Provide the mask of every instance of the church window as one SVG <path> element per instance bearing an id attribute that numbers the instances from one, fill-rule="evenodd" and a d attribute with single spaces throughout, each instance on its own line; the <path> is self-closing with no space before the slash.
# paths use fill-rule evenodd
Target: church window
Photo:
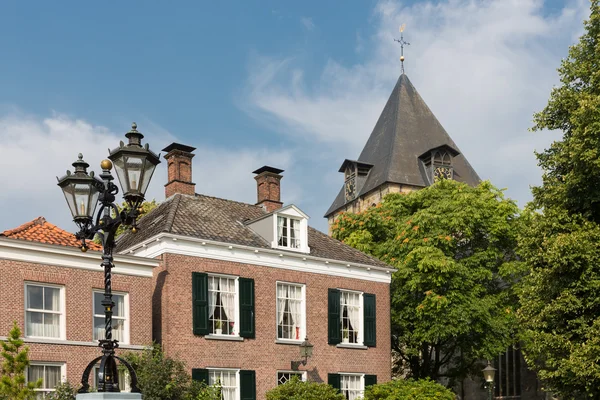
<path id="1" fill-rule="evenodd" d="M 438 150 L 433 152 L 432 157 L 432 162 L 431 164 L 433 181 L 440 179 L 453 179 L 453 173 L 452 160 L 450 155 L 447 151 L 443 150 Z"/>
<path id="2" fill-rule="evenodd" d="M 356 196 L 356 171 L 352 166 L 348 166 L 345 171 L 345 183 L 344 187 L 345 193 L 345 197 L 346 201 L 352 201 Z"/>
<path id="3" fill-rule="evenodd" d="M 495 361 L 497 380 L 495 384 L 495 397 L 499 399 L 504 399 L 508 398 L 513 399 L 520 399 L 521 393 L 520 371 L 521 363 L 521 353 L 519 349 L 512 346 L 503 353 L 499 355 Z"/>

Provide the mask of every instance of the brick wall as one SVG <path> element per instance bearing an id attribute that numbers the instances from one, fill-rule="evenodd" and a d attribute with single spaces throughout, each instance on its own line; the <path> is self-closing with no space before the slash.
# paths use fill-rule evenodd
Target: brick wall
<path id="1" fill-rule="evenodd" d="M 307 335 L 314 346 L 313 356 L 305 367 L 300 366 L 300 370 L 308 371 L 309 380 L 327 382 L 327 373 L 350 372 L 376 374 L 380 383 L 391 379 L 390 352 L 390 319 L 389 288 L 388 284 L 308 273 L 179 255 L 165 254 L 162 267 L 155 270 L 161 278 L 154 280 L 157 284 L 154 297 L 154 310 L 162 310 L 163 317 L 159 326 L 155 326 L 155 338 L 161 338 L 165 350 L 169 355 L 181 357 L 190 369 L 213 367 L 248 369 L 256 371 L 257 399 L 264 399 L 267 390 L 276 386 L 276 370 L 289 370 L 292 360 L 300 360 L 298 345 L 276 344 L 276 281 L 282 281 L 306 284 Z M 207 339 L 192 334 L 192 296 L 191 279 L 193 271 L 219 273 L 251 278 L 255 280 L 255 308 L 256 338 L 239 342 Z M 343 349 L 327 344 L 328 288 L 337 288 L 377 294 L 377 347 L 366 349 Z"/>
<path id="2" fill-rule="evenodd" d="M 26 343 L 30 348 L 30 361 L 42 361 L 65 362 L 67 367 L 66 378 L 73 383 L 79 382 L 84 369 L 90 361 L 101 354 L 97 344 L 93 342 L 93 299 L 92 294 L 95 289 L 104 290 L 103 270 L 98 265 L 98 271 L 70 268 L 0 259 L 0 292 L 4 298 L 0 305 L 0 336 L 6 336 L 15 320 L 24 334 L 25 306 L 25 282 L 54 284 L 64 286 L 65 294 L 66 312 L 65 316 L 67 341 L 86 342 L 78 345 L 64 344 Z M 142 277 L 126 275 L 113 275 L 113 291 L 127 292 L 129 296 L 130 322 L 130 345 L 148 345 L 152 343 L 151 329 L 152 279 L 148 277 Z M 127 351 L 119 348 L 118 352 Z"/>

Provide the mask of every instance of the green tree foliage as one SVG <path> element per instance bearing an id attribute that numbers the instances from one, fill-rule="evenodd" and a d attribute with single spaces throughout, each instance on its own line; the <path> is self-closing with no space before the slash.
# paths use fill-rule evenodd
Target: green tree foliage
<path id="1" fill-rule="evenodd" d="M 21 332 L 15 321 L 6 341 L 0 342 L 2 350 L 0 354 L 3 360 L 0 366 L 0 400 L 26 400 L 35 399 L 35 393 L 34 389 L 41 386 L 41 380 L 36 382 L 26 382 L 25 372 L 29 362 L 28 354 L 29 350 L 21 338 Z"/>
<path id="2" fill-rule="evenodd" d="M 367 387 L 364 398 L 366 400 L 455 400 L 456 396 L 448 389 L 441 385 L 430 380 L 408 380 L 398 379 L 392 381 Z"/>
<path id="3" fill-rule="evenodd" d="M 368 253 L 397 268 L 392 278 L 391 293 L 392 319 L 392 348 L 399 357 L 394 367 L 395 372 L 404 372 L 415 379 L 448 377 L 451 383 L 472 373 L 480 374 L 478 360 L 492 357 L 504 351 L 512 341 L 515 322 L 516 296 L 512 290 L 512 284 L 520 275 L 520 263 L 515 261 L 516 236 L 518 228 L 518 209 L 514 202 L 503 197 L 503 193 L 486 181 L 475 188 L 452 180 L 440 180 L 430 187 L 407 194 L 389 194 L 379 205 L 359 214 L 343 214 L 332 227 L 334 236 L 352 246 Z"/>
<path id="4" fill-rule="evenodd" d="M 300 381 L 295 375 L 291 380 L 268 391 L 266 395 L 266 400 L 343 400 L 346 398 L 330 385 L 324 383 L 306 382 Z"/>
<path id="5" fill-rule="evenodd" d="M 150 201 L 144 201 L 139 208 L 140 213 L 136 221 L 138 221 L 155 208 L 160 204 L 154 199 Z M 132 228 L 121 225 L 118 229 L 115 237 L 118 238 L 127 229 L 128 230 Z M 118 206 L 120 212 L 121 211 L 128 206 L 124 201 L 122 204 Z"/>
<path id="6" fill-rule="evenodd" d="M 523 282 L 520 298 L 521 306 L 518 315 L 523 331 L 524 354 L 529 366 L 536 370 L 549 389 L 567 399 L 600 398 L 600 145 L 600 6 L 598 0 L 592 0 L 590 19 L 585 22 L 585 32 L 577 44 L 571 47 L 559 70 L 561 86 L 552 90 L 547 106 L 534 117 L 534 131 L 546 129 L 563 131 L 563 137 L 537 156 L 543 171 L 543 184 L 533 189 L 534 199 L 529 206 L 526 228 L 519 240 L 520 250 L 531 272 Z"/>
<path id="7" fill-rule="evenodd" d="M 123 358 L 130 362 L 135 371 L 138 378 L 138 385 L 143 395 L 144 400 L 220 400 L 220 387 L 210 387 L 203 383 L 193 381 L 183 361 L 165 356 L 159 345 L 155 345 L 151 348 L 146 349 L 141 352 L 129 352 L 124 354 Z"/>
<path id="8" fill-rule="evenodd" d="M 77 391 L 78 389 L 69 382 L 61 382 L 54 388 L 55 390 L 54 392 L 50 392 L 46 399 L 49 400 L 76 400 Z"/>

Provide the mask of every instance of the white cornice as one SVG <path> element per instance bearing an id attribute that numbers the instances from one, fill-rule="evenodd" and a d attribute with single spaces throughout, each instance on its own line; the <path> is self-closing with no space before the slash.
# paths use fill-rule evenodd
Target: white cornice
<path id="1" fill-rule="evenodd" d="M 6 238 L 0 238 L 0 259 L 4 259 L 73 268 L 83 269 L 97 271 L 102 271 L 100 266 L 101 262 L 101 253 L 96 251 L 81 252 L 79 249 L 63 246 L 46 244 Z M 118 255 L 114 259 L 115 268 L 112 270 L 114 274 L 129 275 L 145 277 L 152 277 L 152 272 L 153 268 L 159 265 L 159 261 L 151 259 L 138 257 Z"/>
<path id="2" fill-rule="evenodd" d="M 386 283 L 390 283 L 393 268 L 389 268 L 316 257 L 305 254 L 275 249 L 259 248 L 235 244 L 205 240 L 167 233 L 160 233 L 147 240 L 121 252 L 121 254 L 134 254 L 139 257 L 153 258 L 166 253 L 177 254 L 229 261 L 255 265 L 350 278 Z"/>
<path id="3" fill-rule="evenodd" d="M 62 345 L 77 346 L 98 347 L 98 342 L 90 342 L 78 341 L 66 340 L 54 339 L 32 338 L 28 338 L 24 337 L 26 338 L 22 338 L 23 342 L 33 344 L 41 344 Z M 137 345 L 125 344 L 119 343 L 119 348 L 129 350 L 143 350 L 151 347 L 152 346 Z M 4 336 L 0 336 L 0 341 L 6 341 L 8 338 Z"/>

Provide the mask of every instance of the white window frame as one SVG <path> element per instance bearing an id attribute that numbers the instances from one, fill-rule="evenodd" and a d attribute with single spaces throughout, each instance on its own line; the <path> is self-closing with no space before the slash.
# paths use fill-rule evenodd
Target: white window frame
<path id="1" fill-rule="evenodd" d="M 277 376 L 281 373 L 284 374 L 288 373 L 289 374 L 295 375 L 299 375 L 301 379 L 302 383 L 307 381 L 307 371 L 301 371 L 295 370 L 297 371 L 291 370 L 277 370 L 276 373 L 276 385 L 278 386 L 282 385 L 279 381 L 279 377 Z"/>
<path id="2" fill-rule="evenodd" d="M 273 235 L 272 248 L 276 248 L 303 253 L 310 253 L 310 249 L 308 245 L 308 216 L 298 209 L 297 207 L 291 205 L 281 210 L 279 210 L 273 213 L 272 223 Z M 287 228 L 287 232 L 288 242 L 287 246 L 279 245 L 278 229 L 279 217 L 286 218 L 288 219 Z M 299 222 L 299 230 L 298 234 L 299 246 L 295 247 L 290 246 L 291 240 L 290 229 L 291 231 L 289 220 L 291 219 L 295 220 Z"/>
<path id="3" fill-rule="evenodd" d="M 213 372 L 219 371 L 230 372 L 235 372 L 236 378 L 236 400 L 240 400 L 241 398 L 240 376 L 240 369 L 227 368 L 209 367 L 205 369 L 207 369 L 209 374 L 207 383 L 210 385 L 210 373 Z"/>
<path id="4" fill-rule="evenodd" d="M 357 399 L 361 399 L 364 397 L 365 387 L 364 380 L 365 382 L 365 374 L 357 373 L 351 373 L 341 372 L 337 375 L 340 375 L 340 392 L 344 395 L 345 395 L 343 386 L 343 377 L 360 377 L 360 392 L 361 392 L 357 398 Z"/>
<path id="5" fill-rule="evenodd" d="M 121 390 L 121 392 L 125 393 L 129 393 L 131 390 L 131 379 L 128 370 L 125 369 L 124 372 L 125 381 L 123 382 L 119 382 L 119 386 Z M 97 385 L 96 382 L 98 373 L 99 371 L 100 365 L 98 362 L 93 368 L 91 377 L 92 381 L 90 386 L 94 388 L 95 389 L 97 389 Z"/>
<path id="6" fill-rule="evenodd" d="M 24 284 L 24 337 L 29 338 L 51 339 L 58 340 L 66 340 L 66 310 L 65 289 L 64 285 L 51 284 L 40 282 L 26 281 Z M 29 335 L 27 331 L 27 312 L 36 312 L 58 314 L 59 316 L 59 337 L 39 336 Z M 30 309 L 28 307 L 28 286 L 47 287 L 59 289 L 59 296 L 60 312 L 55 312 L 46 310 Z"/>
<path id="7" fill-rule="evenodd" d="M 239 276 L 231 275 L 221 274 L 207 273 L 209 281 L 211 277 L 233 279 L 235 283 L 235 299 L 234 303 L 235 309 L 235 318 L 233 332 L 234 330 L 235 334 L 225 334 L 209 333 L 209 334 L 208 337 L 215 338 L 240 338 L 240 318 L 239 295 L 240 295 L 239 288 Z M 207 287 L 209 299 L 208 298 L 208 302 L 210 308 L 210 289 Z M 208 314 L 209 324 L 211 324 L 210 317 L 212 316 Z M 209 332 L 210 332 L 211 327 L 209 327 Z"/>
<path id="8" fill-rule="evenodd" d="M 302 343 L 307 336 L 306 321 L 306 285 L 298 283 L 283 281 L 276 281 L 276 289 L 275 294 L 276 302 L 275 325 L 277 342 Z M 286 285 L 299 287 L 301 290 L 301 323 L 300 330 L 299 339 L 288 339 L 279 337 L 279 329 L 278 318 L 279 312 L 278 289 L 279 285 Z"/>
<path id="9" fill-rule="evenodd" d="M 290 249 L 298 251 L 303 246 L 305 239 L 302 234 L 302 218 L 290 216 L 282 214 L 276 216 L 276 235 L 277 247 L 281 248 Z M 279 243 L 279 220 L 281 219 L 286 220 L 285 229 L 287 231 L 282 234 L 287 238 L 287 245 L 283 245 Z M 293 230 L 291 220 L 298 224 L 298 237 L 294 237 L 298 244 L 297 246 L 292 246 L 292 236 L 291 234 Z"/>
<path id="10" fill-rule="evenodd" d="M 48 367 L 46 366 L 55 367 L 60 367 L 61 371 L 61 376 L 60 383 L 67 382 L 66 375 L 66 363 L 62 362 L 37 361 L 31 361 L 29 366 L 39 366 Z M 43 397 L 46 398 L 46 396 L 55 391 L 55 389 L 41 388 L 37 388 L 33 390 L 37 393 L 43 393 Z M 25 372 L 26 382 L 28 382 L 29 371 L 27 369 Z M 45 381 L 45 372 L 43 380 Z"/>
<path id="11" fill-rule="evenodd" d="M 125 320 L 124 329 L 123 340 L 118 343 L 123 344 L 130 344 L 130 313 L 129 292 L 121 292 L 113 291 L 112 294 L 115 295 L 120 295 L 124 297 L 124 317 L 116 317 L 113 313 L 113 319 Z M 93 289 L 92 294 L 92 341 L 98 341 L 94 337 L 94 325 L 95 327 L 94 320 L 97 317 L 104 317 L 104 312 L 102 315 L 98 314 L 95 314 L 95 305 L 94 301 L 96 292 L 103 295 L 105 291 L 98 289 Z"/>
<path id="12" fill-rule="evenodd" d="M 363 292 L 359 291 L 350 290 L 344 289 L 339 289 L 340 293 L 340 336 L 342 340 L 341 344 L 345 346 L 364 346 L 364 299 Z M 345 293 L 358 294 L 359 296 L 359 318 L 358 337 L 356 343 L 343 343 L 343 315 L 342 300 L 344 291 Z"/>

